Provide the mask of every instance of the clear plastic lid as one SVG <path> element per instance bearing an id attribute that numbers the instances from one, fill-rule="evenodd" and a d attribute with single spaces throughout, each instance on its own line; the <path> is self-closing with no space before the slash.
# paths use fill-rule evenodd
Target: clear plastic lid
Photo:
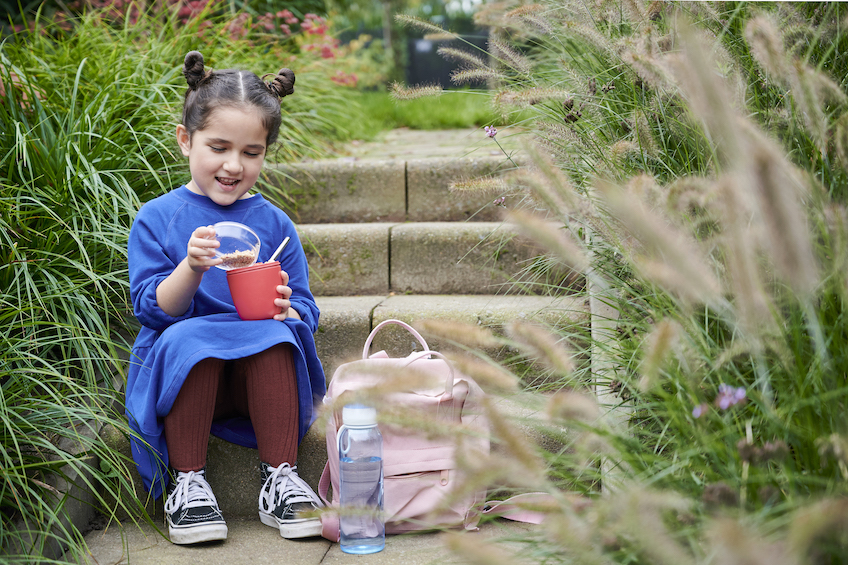
<path id="1" fill-rule="evenodd" d="M 376 425 L 377 421 L 376 412 L 375 408 L 360 404 L 351 404 L 343 407 L 342 414 L 343 425 L 359 427 Z"/>
<path id="2" fill-rule="evenodd" d="M 216 232 L 216 238 L 220 243 L 220 247 L 215 250 L 215 256 L 222 258 L 224 262 L 215 266 L 226 271 L 250 266 L 256 263 L 261 245 L 258 235 L 247 226 L 236 222 L 224 221 L 212 225 Z"/>

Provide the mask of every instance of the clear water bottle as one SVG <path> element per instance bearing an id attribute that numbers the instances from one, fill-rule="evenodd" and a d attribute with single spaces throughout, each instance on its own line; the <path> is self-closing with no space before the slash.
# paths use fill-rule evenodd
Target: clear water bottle
<path id="1" fill-rule="evenodd" d="M 376 423 L 376 412 L 374 408 L 358 404 L 351 404 L 343 408 L 342 415 L 343 424 L 337 433 L 340 467 L 339 495 L 341 508 L 340 527 L 340 546 L 342 551 L 351 554 L 369 554 L 381 551 L 385 545 L 385 527 L 382 514 L 383 502 L 382 438 Z"/>

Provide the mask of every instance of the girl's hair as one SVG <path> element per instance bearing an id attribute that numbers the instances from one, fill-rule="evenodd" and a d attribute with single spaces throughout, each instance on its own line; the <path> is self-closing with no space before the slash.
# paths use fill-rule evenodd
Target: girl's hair
<path id="1" fill-rule="evenodd" d="M 250 105 L 259 111 L 267 132 L 266 145 L 269 146 L 277 140 L 282 119 L 280 105 L 281 98 L 294 92 L 295 75 L 289 68 L 282 68 L 268 84 L 262 80 L 270 75 L 265 75 L 261 78 L 252 72 L 235 69 L 228 69 L 217 71 L 205 71 L 203 55 L 197 51 L 191 51 L 185 57 L 183 70 L 188 86 L 185 96 L 182 118 L 182 123 L 191 137 L 194 132 L 205 128 L 213 111 L 222 107 L 243 108 Z"/>

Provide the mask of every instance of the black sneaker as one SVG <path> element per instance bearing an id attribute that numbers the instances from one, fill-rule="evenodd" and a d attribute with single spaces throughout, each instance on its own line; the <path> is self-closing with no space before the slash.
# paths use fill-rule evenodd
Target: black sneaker
<path id="1" fill-rule="evenodd" d="M 168 492 L 168 496 L 164 506 L 171 542 L 175 544 L 189 544 L 226 539 L 228 530 L 217 502 L 209 484 L 205 478 L 205 469 L 199 471 L 181 472 L 173 471 L 172 480 Z"/>
<path id="2" fill-rule="evenodd" d="M 285 462 L 276 468 L 263 462 L 260 467 L 263 486 L 259 496 L 259 516 L 263 524 L 279 529 L 281 537 L 288 539 L 321 536 L 322 526 L 320 519 L 316 516 L 306 517 L 302 513 L 315 511 L 323 505 L 319 498 L 303 479 L 298 476 L 296 469 Z"/>

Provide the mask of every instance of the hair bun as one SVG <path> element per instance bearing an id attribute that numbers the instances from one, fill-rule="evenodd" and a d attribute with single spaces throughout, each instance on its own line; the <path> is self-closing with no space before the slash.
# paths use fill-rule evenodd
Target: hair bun
<path id="1" fill-rule="evenodd" d="M 295 81 L 295 74 L 290 68 L 282 68 L 268 85 L 269 88 L 280 98 L 293 94 Z"/>
<path id="2" fill-rule="evenodd" d="M 204 68 L 204 59 L 201 53 L 197 51 L 191 51 L 185 55 L 183 73 L 190 89 L 196 88 L 206 75 Z"/>

